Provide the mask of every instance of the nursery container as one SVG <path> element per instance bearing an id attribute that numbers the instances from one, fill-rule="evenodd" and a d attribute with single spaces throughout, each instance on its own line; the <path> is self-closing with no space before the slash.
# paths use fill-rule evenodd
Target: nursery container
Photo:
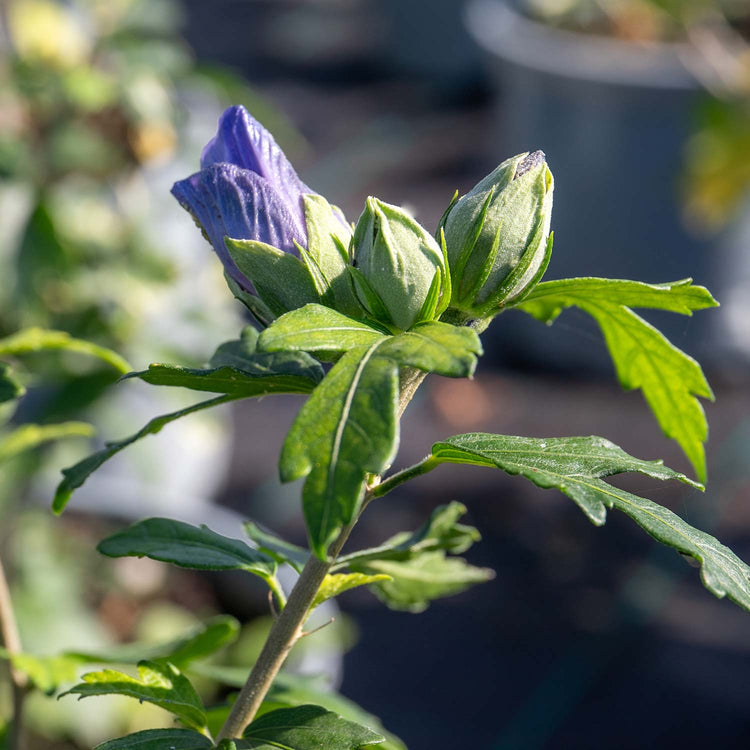
<path id="1" fill-rule="evenodd" d="M 742 267 L 741 238 L 746 235 L 747 215 L 717 237 L 697 236 L 686 230 L 678 191 L 685 146 L 695 108 L 703 91 L 690 71 L 690 47 L 680 43 L 645 44 L 557 29 L 528 19 L 508 0 L 473 0 L 467 5 L 466 23 L 472 35 L 484 51 L 487 69 L 497 89 L 497 117 L 490 138 L 488 163 L 520 151 L 544 150 L 555 177 L 554 250 L 547 279 L 586 275 L 660 282 L 690 277 L 711 289 L 718 300 L 735 300 L 725 307 L 700 313 L 690 319 L 664 314 L 654 321 L 678 347 L 689 340 L 688 351 L 702 358 L 709 369 L 725 367 L 750 353 L 732 321 L 748 314 L 748 296 L 738 293 L 750 276 Z M 519 317 L 512 336 L 495 324 L 490 335 L 501 336 L 506 356 L 565 369 L 586 365 L 592 372 L 608 367 L 605 349 L 591 340 L 599 335 L 583 316 L 568 316 L 569 332 L 525 335 L 533 323 Z"/>

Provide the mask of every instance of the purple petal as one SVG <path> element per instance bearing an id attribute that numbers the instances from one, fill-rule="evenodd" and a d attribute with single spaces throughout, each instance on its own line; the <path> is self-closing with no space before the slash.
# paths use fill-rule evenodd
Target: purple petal
<path id="1" fill-rule="evenodd" d="M 217 134 L 204 148 L 201 158 L 201 167 L 205 168 L 217 163 L 226 162 L 256 173 L 267 180 L 279 194 L 286 199 L 290 211 L 297 213 L 299 222 L 304 224 L 304 210 L 301 195 L 314 192 L 302 182 L 271 134 L 240 105 L 228 108 L 220 117 Z"/>
<path id="2" fill-rule="evenodd" d="M 253 285 L 236 267 L 224 243 L 224 237 L 259 240 L 287 252 L 295 253 L 294 240 L 304 247 L 308 244 L 305 221 L 288 210 L 288 205 L 269 182 L 254 172 L 225 163 L 219 163 L 207 167 L 187 178 L 174 184 L 172 193 L 183 207 L 189 211 L 208 239 L 228 272 L 243 288 L 252 293 Z"/>

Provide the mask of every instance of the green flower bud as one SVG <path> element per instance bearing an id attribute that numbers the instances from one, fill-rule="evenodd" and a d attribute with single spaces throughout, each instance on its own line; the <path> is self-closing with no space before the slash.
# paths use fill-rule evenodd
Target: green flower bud
<path id="1" fill-rule="evenodd" d="M 407 330 L 420 321 L 436 319 L 444 310 L 450 299 L 450 285 L 446 269 L 446 259 L 435 239 L 412 217 L 405 210 L 370 197 L 355 229 L 351 244 L 352 266 L 350 270 L 358 298 L 370 315 L 389 328 Z"/>
<path id="2" fill-rule="evenodd" d="M 551 251 L 550 221 L 552 205 L 553 179 L 542 151 L 510 157 L 464 196 L 451 204 L 441 220 L 453 284 L 451 307 L 471 317 L 490 317 L 502 307 L 519 298 L 536 284 L 546 269 Z"/>

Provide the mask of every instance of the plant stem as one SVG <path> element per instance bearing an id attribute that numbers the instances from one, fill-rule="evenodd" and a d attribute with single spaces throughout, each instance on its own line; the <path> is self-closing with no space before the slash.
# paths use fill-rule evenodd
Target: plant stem
<path id="1" fill-rule="evenodd" d="M 10 596 L 9 588 L 2 561 L 0 559 L 0 634 L 4 647 L 10 655 L 22 652 L 22 646 Z M 9 750 L 21 750 L 24 746 L 22 725 L 23 717 L 23 707 L 27 685 L 26 675 L 16 669 L 10 663 L 10 672 L 12 684 L 13 715 L 12 724 L 12 730 L 9 740 Z"/>
<path id="2" fill-rule="evenodd" d="M 401 484 L 413 478 L 427 473 L 431 471 L 441 462 L 430 455 L 418 463 L 392 475 L 382 482 L 373 488 L 372 495 L 374 498 L 383 496 L 391 491 Z"/>
<path id="3" fill-rule="evenodd" d="M 330 550 L 330 561 L 322 561 L 312 553 L 309 558 L 288 598 L 286 605 L 277 618 L 245 684 L 236 700 L 228 717 L 216 740 L 239 738 L 248 724 L 252 721 L 279 671 L 292 648 L 302 635 L 302 629 L 314 599 L 324 579 L 353 528 L 351 524 L 344 528 Z"/>
<path id="4" fill-rule="evenodd" d="M 315 597 L 325 577 L 335 563 L 358 517 L 344 527 L 339 536 L 330 547 L 327 562 L 311 554 L 287 600 L 286 604 L 273 624 L 267 639 L 246 681 L 217 737 L 217 743 L 224 739 L 240 738 L 245 729 L 253 720 L 275 678 L 293 647 L 303 634 L 303 627 Z M 400 374 L 400 397 L 398 413 L 400 418 L 426 374 L 411 368 L 403 368 Z M 373 497 L 373 489 L 368 489 L 363 500 L 363 509 Z"/>

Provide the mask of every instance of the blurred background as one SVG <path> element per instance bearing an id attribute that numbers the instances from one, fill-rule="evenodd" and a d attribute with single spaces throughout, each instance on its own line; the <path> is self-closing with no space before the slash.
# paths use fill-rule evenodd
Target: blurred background
<path id="1" fill-rule="evenodd" d="M 242 311 L 224 286 L 219 263 L 169 191 L 172 182 L 198 169 L 199 153 L 229 103 L 242 103 L 272 131 L 306 182 L 356 220 L 367 194 L 407 206 L 432 230 L 456 190 L 464 193 L 508 155 L 542 148 L 555 176 L 555 248 L 547 279 L 589 274 L 659 282 L 689 277 L 709 288 L 723 306 L 688 317 L 646 314 L 677 345 L 700 360 L 717 396 L 706 408 L 710 427 L 707 493 L 625 476 L 618 485 L 657 500 L 750 558 L 750 4 L 743 0 L 276 0 L 3 0 L 0 82 L 0 338 L 28 326 L 52 327 L 118 350 L 138 368 L 157 360 L 200 365 L 243 324 Z M 338 634 L 327 628 L 295 667 L 303 672 L 322 668 L 343 693 L 377 715 L 413 750 L 455 747 L 502 749 L 681 747 L 746 748 L 749 739 L 750 619 L 740 609 L 705 592 L 694 569 L 615 513 L 596 530 L 567 498 L 488 471 L 444 467 L 370 508 L 351 545 L 376 545 L 394 532 L 419 526 L 436 505 L 460 499 L 485 539 L 467 555 L 472 563 L 495 568 L 497 579 L 414 615 L 388 611 L 365 590 L 342 596 Z M 235 579 L 179 573 L 141 561 L 102 562 L 93 550 L 96 541 L 119 524 L 148 515 L 171 515 L 236 536 L 240 519 L 251 517 L 302 544 L 299 486 L 279 486 L 275 469 L 280 443 L 300 404 L 295 397 L 275 397 L 185 421 L 118 456 L 77 493 L 65 518 L 53 521 L 47 509 L 60 471 L 92 449 L 80 436 L 0 461 L 0 551 L 10 571 L 27 650 L 42 653 L 125 640 L 165 638 L 212 612 L 228 610 L 249 624 L 230 660 L 250 664 L 268 610 L 260 583 L 237 600 Z M 486 353 L 472 382 L 431 377 L 405 415 L 398 466 L 418 460 L 443 436 L 472 430 L 540 436 L 602 434 L 633 454 L 691 472 L 678 447 L 662 436 L 640 395 L 619 390 L 598 329 L 582 314 L 567 311 L 550 329 L 513 310 L 497 319 L 483 337 Z M 16 362 L 28 392 L 2 414 L 7 428 L 82 418 L 96 426 L 99 440 L 125 437 L 152 417 L 195 400 L 134 382 L 113 385 L 117 372 L 79 357 L 46 353 Z M 96 710 L 37 696 L 30 707 L 35 747 L 85 748 L 107 736 L 144 727 L 143 707 L 100 699 Z"/>

